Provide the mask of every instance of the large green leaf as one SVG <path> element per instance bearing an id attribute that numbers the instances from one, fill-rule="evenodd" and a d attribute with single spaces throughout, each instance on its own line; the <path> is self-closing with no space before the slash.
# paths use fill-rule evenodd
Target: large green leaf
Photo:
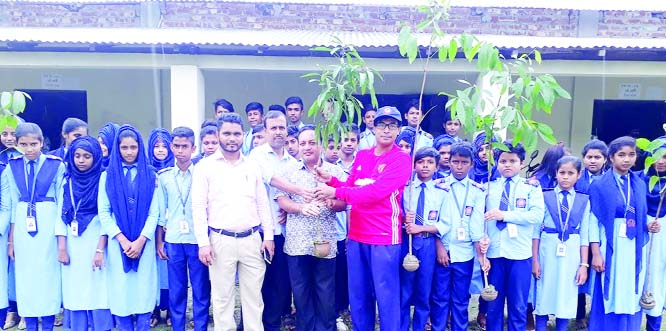
<path id="1" fill-rule="evenodd" d="M 14 91 L 12 99 L 11 112 L 16 115 L 21 113 L 25 110 L 26 104 L 26 100 L 25 95 L 23 92 L 19 91 Z"/>
<path id="2" fill-rule="evenodd" d="M 10 92 L 5 92 L 7 91 L 0 93 L 0 108 L 7 110 L 9 110 L 11 109 L 12 101 L 12 93 Z"/>

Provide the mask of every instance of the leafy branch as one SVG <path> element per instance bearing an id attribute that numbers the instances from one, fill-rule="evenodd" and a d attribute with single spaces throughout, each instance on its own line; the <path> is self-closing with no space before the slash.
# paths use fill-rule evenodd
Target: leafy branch
<path id="1" fill-rule="evenodd" d="M 0 132 L 7 126 L 15 128 L 18 124 L 18 115 L 24 111 L 26 106 L 26 99 L 32 99 L 27 93 L 20 91 L 15 91 L 11 92 L 5 91 L 0 93 Z"/>
<path id="2" fill-rule="evenodd" d="M 318 141 L 325 143 L 329 136 L 333 136 L 336 146 L 340 140 L 340 135 L 348 133 L 348 127 L 342 123 L 343 116 L 348 123 L 361 124 L 363 104 L 354 95 L 361 95 L 370 94 L 372 105 L 377 108 L 378 104 L 375 92 L 374 83 L 376 78 L 383 79 L 380 73 L 374 69 L 367 66 L 364 60 L 359 54 L 355 46 L 343 43 L 340 39 L 334 38 L 333 43 L 337 46 L 331 47 L 314 47 L 312 51 L 327 52 L 336 59 L 336 63 L 325 67 L 319 72 L 305 74 L 301 78 L 308 78 L 310 83 L 317 83 L 322 89 L 308 111 L 308 116 L 315 118 L 316 124 L 316 136 Z"/>

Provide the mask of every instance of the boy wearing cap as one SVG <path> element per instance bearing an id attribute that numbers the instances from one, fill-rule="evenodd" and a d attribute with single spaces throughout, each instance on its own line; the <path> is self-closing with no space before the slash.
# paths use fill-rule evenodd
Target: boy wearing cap
<path id="1" fill-rule="evenodd" d="M 440 209 L 446 192 L 444 186 L 435 183 L 432 179 L 437 167 L 439 156 L 438 152 L 432 147 L 423 147 L 415 152 L 414 169 L 417 175 L 403 197 L 403 205 L 406 212 L 405 221 L 405 230 L 403 234 L 402 259 L 409 253 L 409 246 L 408 235 L 412 235 L 412 254 L 416 256 L 420 262 L 419 268 L 412 272 L 400 267 L 401 297 L 401 330 L 406 331 L 410 329 L 410 314 L 411 306 L 414 306 L 412 330 L 424 330 L 427 319 L 430 313 L 430 296 L 436 256 L 435 246 L 436 236 L 445 233 L 445 226 L 440 220 Z"/>
<path id="2" fill-rule="evenodd" d="M 433 331 L 445 331 L 447 322 L 447 316 L 451 316 L 451 331 L 463 331 L 468 329 L 468 311 L 469 297 L 468 290 L 470 286 L 476 255 L 487 270 L 488 260 L 483 255 L 487 249 L 489 241 L 484 234 L 484 223 L 483 214 L 485 206 L 485 194 L 482 186 L 468 178 L 468 174 L 473 164 L 473 147 L 468 143 L 456 143 L 450 146 L 451 158 L 450 162 L 451 170 L 451 176 L 446 184 L 439 184 L 445 192 L 444 199 L 440 211 L 440 218 L 445 228 L 444 233 L 436 243 L 437 251 L 437 263 L 435 267 L 432 295 L 431 318 Z"/>
<path id="3" fill-rule="evenodd" d="M 319 199 L 334 198 L 346 201 L 351 206 L 347 251 L 350 283 L 349 292 L 353 329 L 360 331 L 374 331 L 375 311 L 378 307 L 381 330 L 394 331 L 400 329 L 400 303 L 396 296 L 400 290 L 399 274 L 401 251 L 401 224 L 403 220 L 400 204 L 404 188 L 411 175 L 410 156 L 401 151 L 394 142 L 400 129 L 401 113 L 394 107 L 381 107 L 374 120 L 375 132 L 377 143 L 375 147 L 358 152 L 349 177 L 344 182 L 332 176 L 322 169 L 317 169 L 319 180 L 328 184 L 316 187 L 315 194 Z"/>

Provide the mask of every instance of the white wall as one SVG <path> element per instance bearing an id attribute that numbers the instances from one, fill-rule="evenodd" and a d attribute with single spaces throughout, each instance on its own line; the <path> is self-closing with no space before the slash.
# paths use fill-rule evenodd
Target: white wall
<path id="1" fill-rule="evenodd" d="M 160 125 L 169 126 L 169 88 L 168 73 L 163 70 L 93 69 L 16 69 L 0 68 L 0 91 L 12 90 L 16 88 L 33 89 L 82 90 L 87 91 L 88 121 L 91 135 L 96 135 L 98 130 L 107 122 L 128 123 L 138 128 L 146 136 L 151 129 Z M 56 86 L 45 86 L 42 80 L 44 74 L 59 75 L 60 79 Z"/>

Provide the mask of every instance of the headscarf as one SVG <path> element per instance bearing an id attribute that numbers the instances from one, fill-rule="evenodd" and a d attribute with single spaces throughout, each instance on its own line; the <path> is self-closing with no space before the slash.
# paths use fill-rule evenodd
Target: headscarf
<path id="1" fill-rule="evenodd" d="M 134 241 L 140 236 L 148 216 L 156 184 L 156 176 L 154 168 L 148 162 L 144 145 L 140 132 L 130 125 L 124 125 L 119 128 L 113 143 L 114 147 L 110 158 L 110 162 L 107 169 L 106 192 L 111 205 L 111 210 L 115 217 L 116 222 L 120 230 L 130 241 Z M 131 131 L 136 135 L 138 146 L 137 158 L 134 164 L 136 168 L 136 175 L 133 182 L 133 191 L 126 181 L 123 167 L 124 162 L 118 147 L 121 134 L 125 131 Z M 136 259 L 131 259 L 121 252 L 123 260 L 123 268 L 126 273 L 132 270 L 137 271 L 139 266 L 140 256 Z M 134 213 L 130 213 L 129 209 L 130 205 L 129 199 L 134 199 Z"/>
<path id="2" fill-rule="evenodd" d="M 171 135 L 169 131 L 163 128 L 156 128 L 151 131 L 149 138 L 147 151 L 149 156 L 150 164 L 158 171 L 164 168 L 174 166 L 174 155 L 170 147 L 171 145 Z M 167 150 L 167 157 L 163 160 L 158 160 L 154 155 L 153 149 L 158 142 L 163 142 Z"/>
<path id="3" fill-rule="evenodd" d="M 97 140 L 90 136 L 81 136 L 73 141 L 70 146 L 66 164 L 66 179 L 63 194 L 62 219 L 65 224 L 69 225 L 74 218 L 74 207 L 73 203 L 78 206 L 76 213 L 76 219 L 78 223 L 78 234 L 81 235 L 85 230 L 94 217 L 98 215 L 98 209 L 97 198 L 99 185 L 99 181 L 102 171 L 102 150 Z M 92 164 L 90 168 L 85 171 L 81 171 L 75 166 L 74 154 L 77 149 L 81 149 L 92 154 Z M 70 196 L 70 186 L 72 191 Z M 72 203 L 72 194 L 74 201 Z"/>
<path id="4" fill-rule="evenodd" d="M 472 179 L 479 183 L 483 183 L 488 182 L 488 162 L 481 159 L 478 154 L 482 149 L 484 144 L 486 144 L 486 136 L 485 132 L 480 132 L 474 139 L 474 149 L 473 158 L 474 166 L 472 172 L 473 174 Z"/>
<path id="5" fill-rule="evenodd" d="M 410 144 L 411 148 L 411 153 L 409 154 L 413 154 L 415 146 L 414 142 L 415 142 L 416 131 L 414 128 L 410 127 L 404 127 L 401 131 L 394 142 L 398 145 L 400 141 L 404 141 Z"/>
<path id="6" fill-rule="evenodd" d="M 102 140 L 106 146 L 109 154 L 105 157 L 103 157 L 102 163 L 104 167 L 108 167 L 111 154 L 114 148 L 114 140 L 119 127 L 116 123 L 109 122 L 102 127 L 99 132 L 98 135 Z"/>
<path id="7" fill-rule="evenodd" d="M 433 142 L 433 147 L 438 151 L 442 146 L 447 145 L 453 145 L 456 141 L 454 137 L 448 134 L 443 134 L 436 137 Z"/>

